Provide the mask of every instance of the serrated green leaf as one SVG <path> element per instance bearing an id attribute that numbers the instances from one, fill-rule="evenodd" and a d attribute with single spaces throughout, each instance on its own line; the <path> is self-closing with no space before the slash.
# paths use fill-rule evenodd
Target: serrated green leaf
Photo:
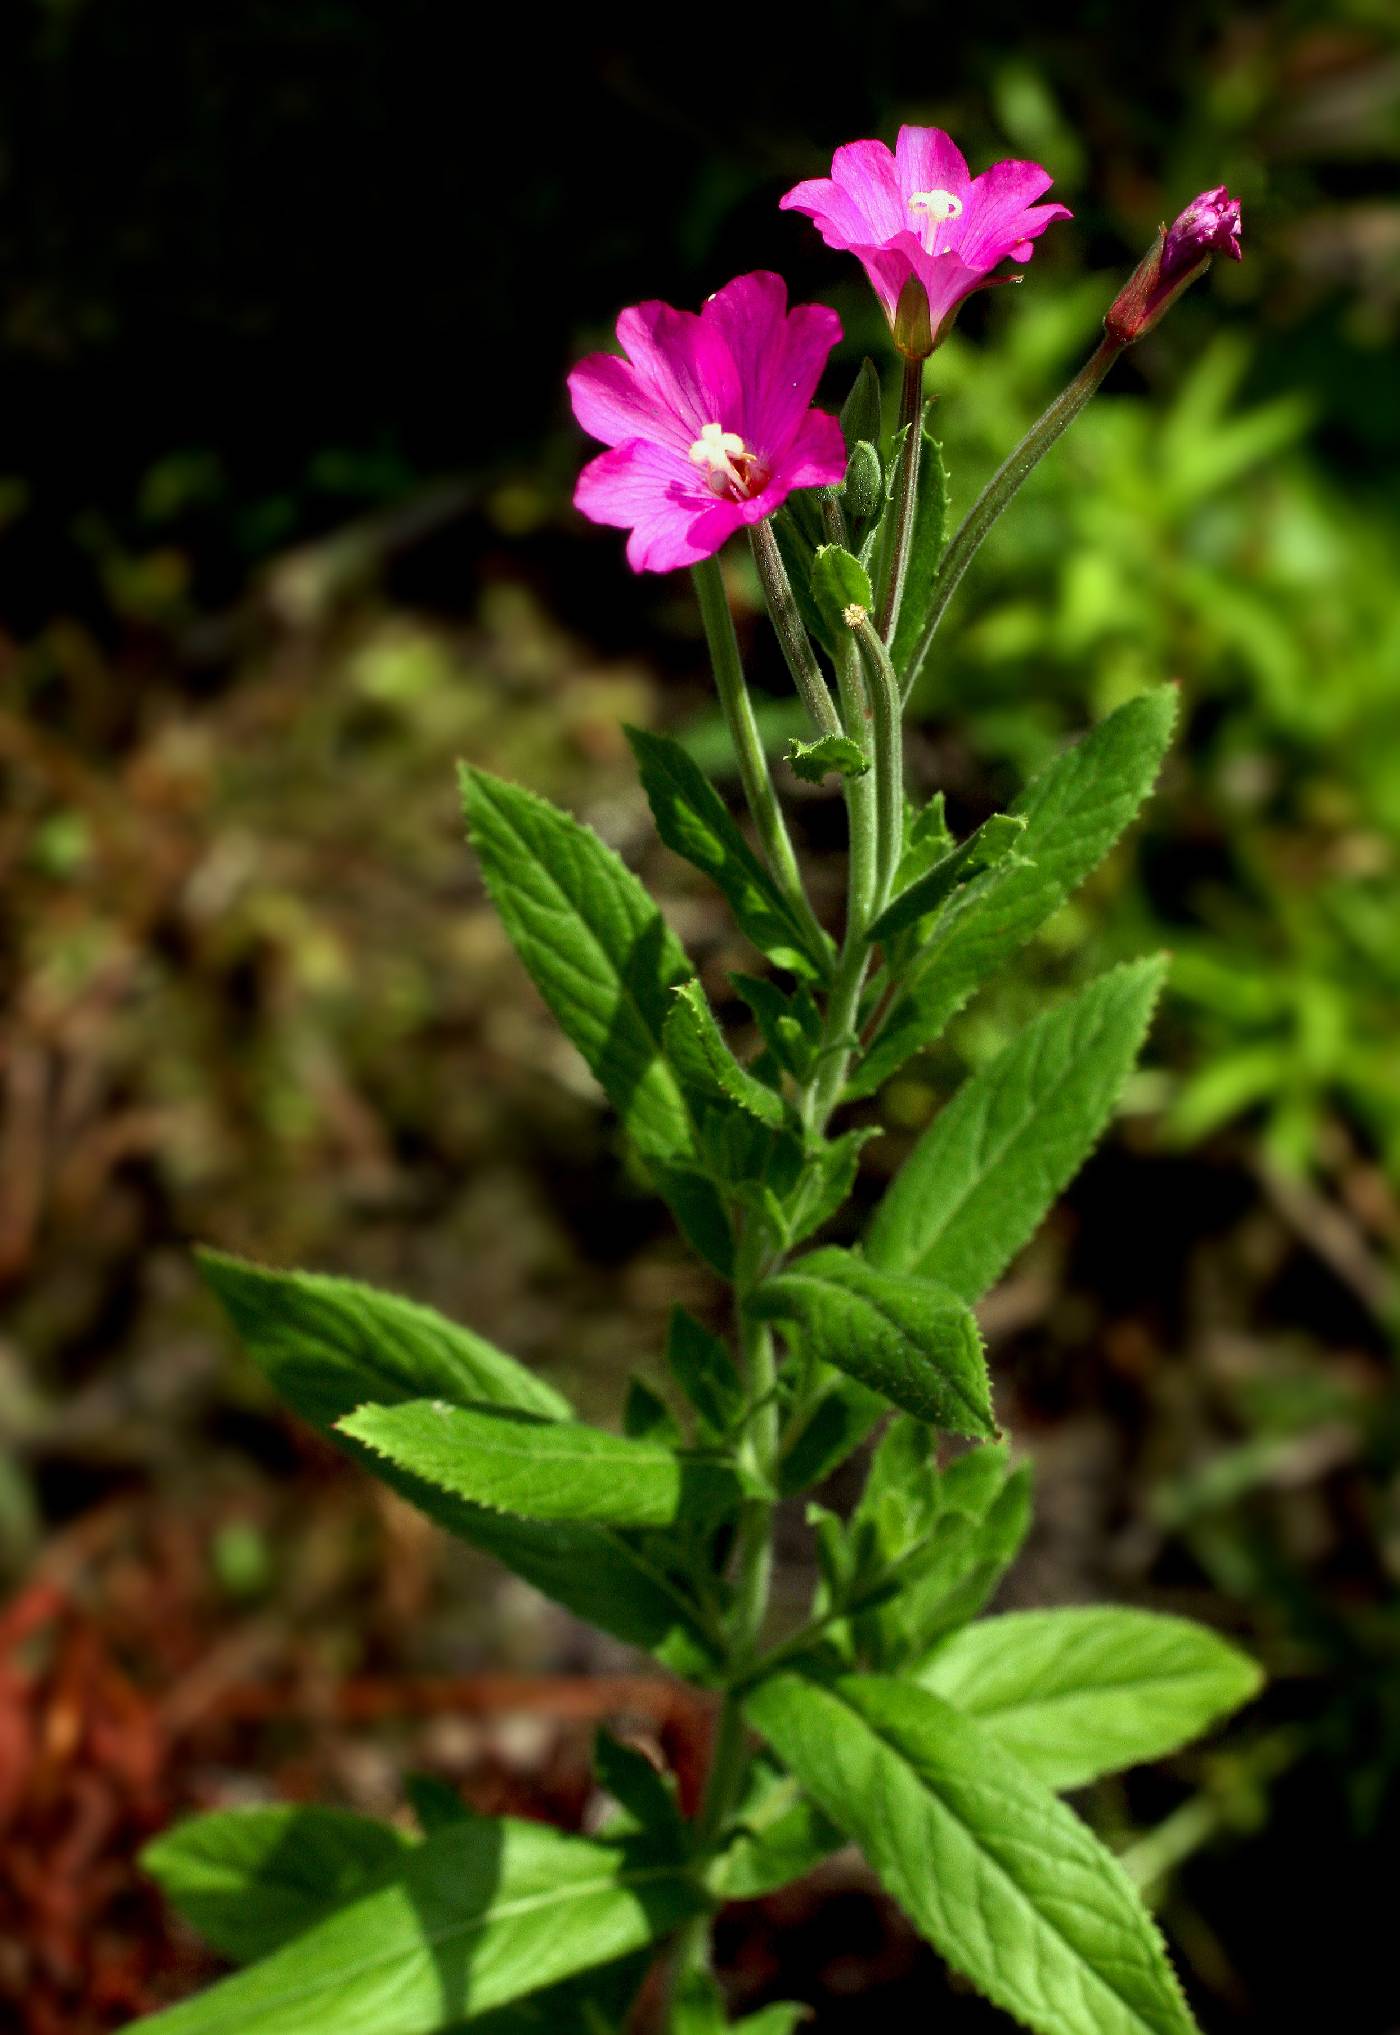
<path id="1" fill-rule="evenodd" d="M 759 1289 L 750 1305 L 757 1316 L 796 1326 L 805 1350 L 912 1414 L 950 1432 L 985 1438 L 996 1435 L 980 1335 L 970 1311 L 956 1296 L 933 1283 L 881 1271 L 846 1250 L 827 1248 L 802 1257 Z"/>
<path id="2" fill-rule="evenodd" d="M 918 1675 L 919 1682 L 980 1723 L 1039 1780 L 1055 1790 L 1082 1786 L 1100 1775 L 1160 1758 L 1196 1737 L 1258 1693 L 1263 1678 L 1256 1664 L 1213 1632 L 1184 1619 L 1128 1608 L 1098 1606 L 1014 1612 L 970 1624 L 944 1641 Z"/>
<path id="3" fill-rule="evenodd" d="M 1010 809 L 1027 823 L 1018 851 L 1022 863 L 975 880 L 984 887 L 959 915 L 951 904 L 936 930 L 927 963 L 901 995 L 846 1091 L 852 1097 L 872 1094 L 909 1056 L 930 1044 L 978 986 L 1031 937 L 1093 869 L 1130 822 L 1152 786 L 1170 738 L 1176 707 L 1175 689 L 1163 685 L 1128 702 L 1038 776 Z M 959 897 L 970 898 L 976 885 L 970 885 Z"/>
<path id="4" fill-rule="evenodd" d="M 145 2035 L 428 2035 L 476 2018 L 585 1969 L 625 1956 L 704 1908 L 705 1898 L 678 1868 L 637 1847 L 608 1845 L 565 1835 L 540 1824 L 479 1818 L 408 1847 L 396 1879 L 348 1903 L 262 1960 L 187 2001 L 136 2024 Z"/>
<path id="5" fill-rule="evenodd" d="M 733 2035 L 789 2035 L 802 2024 L 813 2019 L 813 2011 L 806 2003 L 774 2002 L 733 2024 Z"/>
<path id="6" fill-rule="evenodd" d="M 990 816 L 967 840 L 943 857 L 891 902 L 871 926 L 868 937 L 871 944 L 880 944 L 938 910 L 956 889 L 987 869 L 993 869 L 1018 850 L 1027 826 L 1023 816 L 998 812 Z"/>
<path id="7" fill-rule="evenodd" d="M 897 625 L 891 648 L 891 659 L 897 674 L 903 675 L 923 629 L 937 571 L 946 540 L 949 509 L 949 486 L 941 442 L 928 429 L 933 404 L 925 403 L 920 424 L 922 439 L 914 523 Z"/>
<path id="8" fill-rule="evenodd" d="M 654 1553 L 609 1528 L 517 1520 L 465 1502 L 393 1466 L 337 1430 L 336 1423 L 368 1399 L 381 1404 L 440 1397 L 466 1404 L 518 1405 L 521 1412 L 569 1414 L 567 1403 L 509 1358 L 427 1311 L 360 1285 L 306 1274 L 276 1273 L 215 1253 L 200 1253 L 201 1269 L 226 1307 L 250 1354 L 294 1410 L 450 1532 L 493 1556 L 581 1618 L 650 1651 L 682 1673 L 707 1675 L 718 1661 L 718 1642 L 688 1592 L 656 1564 Z"/>
<path id="9" fill-rule="evenodd" d="M 721 1443 L 739 1423 L 745 1403 L 743 1388 L 728 1346 L 704 1327 L 679 1305 L 671 1310 L 665 1358 L 672 1373 L 697 1415 L 704 1438 Z"/>
<path id="10" fill-rule="evenodd" d="M 819 784 L 830 774 L 846 777 L 863 777 L 870 769 L 870 758 L 857 742 L 845 735 L 828 734 L 811 741 L 794 740 L 789 746 L 786 759 L 795 776 L 808 783 Z"/>
<path id="11" fill-rule="evenodd" d="M 410 1474 L 469 1502 L 526 1519 L 644 1527 L 670 1526 L 682 1518 L 724 1512 L 740 1495 L 733 1472 L 723 1464 L 685 1455 L 650 1441 L 633 1440 L 576 1422 L 538 1422 L 507 1414 L 459 1408 L 439 1400 L 418 1400 L 389 1405 L 365 1404 L 336 1423 L 339 1429 Z"/>
<path id="12" fill-rule="evenodd" d="M 470 839 L 480 859 L 489 893 L 513 946 L 546 1003 L 605 1091 L 641 1155 L 668 1165 L 682 1164 L 693 1149 L 693 1133 L 682 1094 L 662 1051 L 663 1029 L 675 988 L 692 977 L 691 965 L 644 888 L 595 833 L 535 794 L 476 769 L 463 769 L 462 788 Z"/>
<path id="13" fill-rule="evenodd" d="M 398 1876 L 411 1840 L 391 1825 L 338 1808 L 278 1804 L 214 1812 L 186 1820 L 149 1843 L 141 1853 L 141 1867 L 155 1879 L 170 1905 L 221 1954 L 236 1964 L 262 1958 L 346 1903 Z"/>
<path id="14" fill-rule="evenodd" d="M 740 1065 L 729 1048 L 698 981 L 693 980 L 677 989 L 664 1029 L 666 1052 L 682 1088 L 735 1106 L 770 1129 L 781 1127 L 787 1114 L 781 1097 Z"/>
<path id="15" fill-rule="evenodd" d="M 882 1677 L 847 1676 L 827 1686 L 785 1674 L 760 1685 L 746 1701 L 751 1720 L 829 1816 L 859 1844 L 886 1889 L 947 1960 L 991 2000 L 1041 2035 L 1194 2035 L 1194 2025 L 1155 1926 L 1116 1860 L 1077 1818 L 1000 1746 L 995 1736 L 931 1693 Z"/>
<path id="16" fill-rule="evenodd" d="M 562 1394 L 484 1338 L 420 1304 L 354 1280 L 315 1273 L 275 1271 L 215 1250 L 199 1249 L 198 1266 L 254 1358 L 303 1417 L 325 1428 L 362 1400 L 441 1396 L 458 1403 L 499 1406 L 548 1418 L 568 1418 L 572 1410 Z"/>
<path id="17" fill-rule="evenodd" d="M 811 582 L 813 598 L 834 636 L 849 629 L 843 618 L 845 610 L 853 605 L 871 613 L 874 606 L 874 597 L 869 576 L 859 559 L 838 545 L 828 544 L 818 548 L 813 562 Z"/>
<path id="18" fill-rule="evenodd" d="M 829 966 L 829 954 L 811 950 L 805 933 L 775 883 L 747 843 L 720 796 L 684 748 L 668 737 L 628 726 L 626 730 L 661 840 L 672 850 L 704 873 L 724 895 L 740 928 L 757 948 L 778 964 L 805 974 L 824 975 Z"/>
<path id="19" fill-rule="evenodd" d="M 1163 980 L 1165 960 L 1156 956 L 1115 969 L 1028 1025 L 997 1058 L 966 1080 L 918 1142 L 876 1211 L 866 1244 L 870 1261 L 888 1270 L 914 1272 L 939 1280 L 971 1304 L 981 1297 L 1033 1233 L 1101 1135 L 1138 1054 Z"/>

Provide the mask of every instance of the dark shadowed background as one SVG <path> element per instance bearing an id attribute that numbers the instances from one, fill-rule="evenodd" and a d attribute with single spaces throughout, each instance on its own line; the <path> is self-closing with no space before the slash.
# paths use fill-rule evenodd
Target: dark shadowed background
<path id="1" fill-rule="evenodd" d="M 1077 218 L 1041 241 L 1021 287 L 974 300 L 930 371 L 960 507 L 1090 348 L 1107 299 L 1163 219 L 1222 179 L 1244 199 L 1248 261 L 1217 268 L 1125 362 L 989 543 L 951 614 L 910 742 L 914 781 L 973 824 L 1068 736 L 1151 680 L 1180 680 L 1185 731 L 1149 819 L 1032 950 L 1032 980 L 988 996 L 880 1101 L 867 1202 L 962 1069 L 987 1057 L 1034 1001 L 1156 942 L 1176 955 L 1171 990 L 1119 1127 L 985 1311 L 1001 1411 L 1038 1475 L 1040 1518 L 1007 1602 L 1136 1602 L 1200 1615 L 1258 1651 L 1274 1677 L 1266 1697 L 1207 1748 L 1091 1791 L 1081 1805 L 1153 1892 L 1209 2035 L 1296 2023 L 1394 2035 L 1400 1987 L 1365 1897 L 1394 1870 L 1400 1735 L 1400 1413 L 1393 1383 L 1400 1211 L 1400 594 L 1397 590 L 1400 38 L 1382 0 L 1321 7 L 824 6 L 487 15 L 403 0 L 177 6 L 150 0 L 12 0 L 0 19 L 0 1297 L 0 2015 L 31 2035 L 95 2035 L 210 1974 L 133 1868 L 143 1838 L 188 1808 L 279 1795 L 399 1811 L 405 1767 L 436 1772 L 484 1807 L 584 1820 L 591 1723 L 619 1716 L 693 1768 L 704 1728 L 654 1677 L 420 1523 L 281 1416 L 193 1275 L 192 1239 L 390 1282 L 470 1322 L 609 1414 L 629 1369 L 653 1370 L 669 1303 L 717 1300 L 626 1169 L 591 1084 L 547 1022 L 484 904 L 454 811 L 455 756 L 513 774 L 581 812 L 647 876 L 719 996 L 744 951 L 718 904 L 652 841 L 618 719 L 676 728 L 724 767 L 685 579 L 633 579 L 614 533 L 588 530 L 567 505 L 582 446 L 561 377 L 638 297 L 691 304 L 739 270 L 771 265 L 846 320 L 829 398 L 883 334 L 858 272 L 775 202 L 844 140 L 923 120 L 952 129 L 976 169 L 1007 153 L 1043 160 Z M 776 1901 L 736 1909 L 721 1932 L 735 2003 L 823 1998 L 822 2028 L 1004 2025 L 948 1981 L 844 1861 Z M 797 817 L 822 907 L 836 907 L 839 803 L 803 791 Z M 777 740 L 792 716 L 741 557 L 732 586 Z M 799 1601 L 809 1550 L 793 1525 L 786 1591 Z"/>

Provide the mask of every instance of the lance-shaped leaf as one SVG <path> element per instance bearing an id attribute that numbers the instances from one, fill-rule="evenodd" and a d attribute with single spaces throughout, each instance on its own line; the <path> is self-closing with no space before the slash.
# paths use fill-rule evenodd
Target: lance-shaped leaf
<path id="1" fill-rule="evenodd" d="M 980 1336 L 970 1309 L 948 1290 L 924 1280 L 883 1272 L 848 1251 L 829 1247 L 799 1259 L 761 1288 L 750 1304 L 755 1313 L 796 1329 L 802 1347 L 819 1361 L 832 1365 L 910 1414 L 948 1431 L 985 1439 L 997 1434 Z"/>
<path id="2" fill-rule="evenodd" d="M 683 1163 L 694 1142 L 684 1100 L 662 1050 L 662 1036 L 674 989 L 693 974 L 687 958 L 642 885 L 593 832 L 540 797 L 478 770 L 465 769 L 461 782 L 470 838 L 480 858 L 489 894 L 516 951 L 543 998 L 596 1077 L 642 1156 L 668 1164 Z"/>
<path id="3" fill-rule="evenodd" d="M 847 1090 L 853 1096 L 872 1094 L 911 1054 L 929 1046 L 977 987 L 1024 944 L 1095 867 L 1131 821 L 1152 786 L 1170 738 L 1176 707 L 1175 689 L 1164 685 L 1129 701 L 1035 778 L 1010 810 L 1027 823 L 1017 848 L 1018 862 L 980 877 L 960 895 L 964 909 L 951 905 L 935 925 L 927 968 L 916 963 L 912 989 L 906 984 Z"/>
<path id="4" fill-rule="evenodd" d="M 829 955 L 815 949 L 779 889 L 748 844 L 717 791 L 685 749 L 673 739 L 630 726 L 626 730 L 660 837 L 670 849 L 704 873 L 724 895 L 740 928 L 758 949 L 779 964 L 807 975 L 825 975 L 829 966 Z"/>
<path id="5" fill-rule="evenodd" d="M 1057 1789 L 1078 1787 L 1106 1773 L 1164 1757 L 1255 1696 L 1263 1679 L 1256 1664 L 1216 1634 L 1187 1620 L 1135 1609 L 1093 1606 L 1008 1613 L 968 1625 L 944 1641 L 919 1674 L 920 1683 L 978 1722 L 1047 1786 Z"/>
<path id="6" fill-rule="evenodd" d="M 897 1590 L 859 1618 L 857 1630 L 862 1650 L 876 1669 L 903 1671 L 924 1660 L 932 1646 L 979 1615 L 1023 1543 L 1031 1521 L 1031 1476 L 1028 1464 L 1007 1473 L 1004 1457 L 996 1465 L 1000 1486 L 970 1494 L 965 1489 L 950 1496 L 948 1508 L 939 1516 L 924 1543 L 900 1565 Z M 974 1465 L 966 1458 L 945 1473 L 945 1483 L 952 1481 L 952 1473 Z"/>
<path id="7" fill-rule="evenodd" d="M 923 1135 L 877 1209 L 867 1241 L 869 1259 L 887 1269 L 937 1278 L 970 1303 L 981 1297 L 1036 1229 L 1104 1130 L 1145 1035 L 1166 967 L 1160 956 L 1115 969 L 1027 1026 L 999 1056 L 965 1082 Z"/>
<path id="8" fill-rule="evenodd" d="M 849 1676 L 825 1686 L 788 1674 L 761 1684 L 747 1700 L 747 1714 L 829 1817 L 858 1842 L 886 1889 L 945 1958 L 991 2000 L 1041 2035 L 1193 2035 L 1194 2026 L 1155 1926 L 1118 1863 L 1087 1828 L 984 1729 L 932 1693 L 881 1677 Z"/>
<path id="9" fill-rule="evenodd" d="M 710 1868 L 706 1878 L 714 1891 L 728 1901 L 758 1898 L 806 1875 L 844 1843 L 844 1835 L 801 1789 L 800 1783 L 766 1752 L 760 1752 L 751 1764 L 735 1820 L 735 1835 Z"/>
<path id="10" fill-rule="evenodd" d="M 903 675 L 924 627 L 933 584 L 946 539 L 949 508 L 948 477 L 941 444 L 927 428 L 933 405 L 925 404 L 921 421 L 922 449 L 918 476 L 915 516 L 897 625 L 890 653 L 896 673 Z"/>
<path id="11" fill-rule="evenodd" d="M 144 2035 L 434 2035 L 653 1941 L 705 1906 L 705 1898 L 683 1872 L 647 1851 L 568 1837 L 541 1824 L 478 1818 L 408 1848 L 396 1879 L 357 1898 L 262 1960 L 187 2001 L 138 2024 Z"/>
<path id="12" fill-rule="evenodd" d="M 805 1410 L 799 1422 L 790 1428 L 779 1465 L 779 1488 L 784 1496 L 804 1491 L 822 1482 L 861 1445 L 889 1409 L 885 1397 L 829 1365 L 818 1365 L 804 1398 Z"/>
<path id="13" fill-rule="evenodd" d="M 397 1877 L 412 1841 L 392 1825 L 338 1808 L 280 1804 L 221 1811 L 188 1819 L 146 1846 L 140 1859 L 174 1909 L 218 1951 L 232 1962 L 246 1963 L 266 1955 L 362 1893 Z"/>
<path id="14" fill-rule="evenodd" d="M 647 1648 L 681 1672 L 703 1674 L 714 1667 L 717 1643 L 690 1596 L 658 1565 L 654 1550 L 606 1527 L 522 1521 L 461 1500 L 397 1468 L 337 1430 L 336 1423 L 368 1399 L 380 1404 L 443 1397 L 455 1403 L 514 1406 L 521 1412 L 568 1415 L 567 1403 L 509 1358 L 426 1310 L 366 1287 L 306 1274 L 273 1272 L 214 1253 L 202 1253 L 201 1265 L 255 1361 L 297 1412 L 449 1531 L 500 1560 L 549 1597 L 626 1641 Z"/>
<path id="15" fill-rule="evenodd" d="M 785 1111 L 781 1096 L 741 1066 L 730 1049 L 698 981 L 693 980 L 678 988 L 663 1031 L 668 1056 L 683 1088 L 734 1106 L 771 1129 L 784 1123 Z"/>
<path id="16" fill-rule="evenodd" d="M 465 1500 L 526 1519 L 646 1527 L 669 1526 L 682 1517 L 701 1517 L 726 1510 L 739 1496 L 735 1475 L 727 1466 L 647 1441 L 629 1439 L 577 1422 L 541 1422 L 501 1413 L 455 1407 L 439 1400 L 418 1400 L 389 1405 L 365 1404 L 339 1421 L 338 1428 L 403 1470 Z"/>
<path id="17" fill-rule="evenodd" d="M 1023 816 L 1000 812 L 990 816 L 968 839 L 943 857 L 892 901 L 869 930 L 871 944 L 880 944 L 938 910 L 956 889 L 987 869 L 994 868 L 1018 850 L 1027 826 Z"/>

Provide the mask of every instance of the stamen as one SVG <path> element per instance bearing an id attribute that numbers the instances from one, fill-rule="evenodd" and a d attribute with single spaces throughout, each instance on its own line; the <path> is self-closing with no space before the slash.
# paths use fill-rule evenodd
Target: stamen
<path id="1" fill-rule="evenodd" d="M 909 209 L 925 214 L 932 221 L 942 223 L 962 217 L 964 209 L 963 201 L 950 191 L 939 188 L 932 190 L 912 193 L 908 201 Z"/>
<path id="2" fill-rule="evenodd" d="M 710 489 L 719 496 L 731 491 L 738 499 L 749 499 L 765 485 L 769 476 L 739 434 L 724 430 L 718 421 L 702 426 L 700 437 L 689 447 L 689 457 L 696 465 L 707 467 Z"/>

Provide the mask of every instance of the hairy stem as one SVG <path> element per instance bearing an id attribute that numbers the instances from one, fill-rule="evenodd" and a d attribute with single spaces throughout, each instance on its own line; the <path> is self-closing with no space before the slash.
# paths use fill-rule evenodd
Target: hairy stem
<path id="1" fill-rule="evenodd" d="M 1106 334 L 1085 366 L 1038 419 L 987 484 L 949 542 L 935 580 L 927 619 L 905 676 L 905 698 L 920 675 L 944 613 L 962 577 L 985 536 L 1036 465 L 1093 396 L 1123 347 L 1123 343 Z"/>
<path id="2" fill-rule="evenodd" d="M 710 557 L 691 569 L 721 705 L 734 750 L 741 783 L 770 872 L 820 955 L 827 950 L 827 938 L 810 906 L 771 774 L 745 681 L 733 620 L 718 560 Z"/>
<path id="3" fill-rule="evenodd" d="M 894 498 L 891 511 L 892 529 L 877 624 L 880 636 L 887 643 L 892 642 L 900 611 L 913 534 L 922 450 L 922 410 L 923 360 L 904 358 L 898 428 L 908 427 L 899 461 Z"/>
<path id="4" fill-rule="evenodd" d="M 903 846 L 903 773 L 900 687 L 883 639 L 867 618 L 853 622 L 851 631 L 859 647 L 871 704 L 873 731 L 873 756 L 877 823 L 876 878 L 872 915 L 876 917 L 889 898 Z"/>
<path id="5" fill-rule="evenodd" d="M 791 675 L 812 726 L 818 735 L 840 734 L 841 723 L 800 614 L 770 521 L 766 518 L 750 528 L 751 546 L 768 611 Z"/>

